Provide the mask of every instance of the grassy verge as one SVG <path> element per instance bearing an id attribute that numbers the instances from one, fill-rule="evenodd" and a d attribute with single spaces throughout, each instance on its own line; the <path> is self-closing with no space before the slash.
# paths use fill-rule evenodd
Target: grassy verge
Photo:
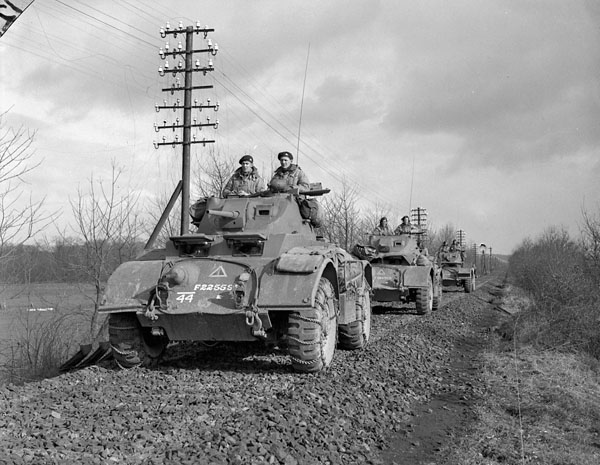
<path id="1" fill-rule="evenodd" d="M 499 336 L 482 356 L 482 371 L 480 375 L 485 393 L 476 405 L 477 420 L 466 435 L 457 440 L 450 449 L 444 452 L 444 463 L 465 465 L 488 464 L 596 465 L 600 463 L 600 362 L 584 352 L 564 352 L 544 348 L 537 344 L 521 343 L 506 338 L 506 332 L 504 339 Z"/>
<path id="2" fill-rule="evenodd" d="M 91 342 L 90 327 L 92 312 L 90 308 L 90 290 L 77 284 L 60 284 L 34 284 L 26 286 L 3 286 L 0 293 L 0 301 L 3 305 L 0 315 L 0 384 L 26 382 L 56 375 L 60 366 L 78 350 L 80 344 Z"/>

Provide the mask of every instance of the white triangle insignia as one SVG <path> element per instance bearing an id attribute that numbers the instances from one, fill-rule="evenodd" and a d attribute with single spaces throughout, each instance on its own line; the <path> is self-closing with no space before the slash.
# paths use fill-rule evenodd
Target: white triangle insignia
<path id="1" fill-rule="evenodd" d="M 212 272 L 209 276 L 210 277 L 227 277 L 227 275 L 223 267 L 224 266 L 220 266 Z"/>

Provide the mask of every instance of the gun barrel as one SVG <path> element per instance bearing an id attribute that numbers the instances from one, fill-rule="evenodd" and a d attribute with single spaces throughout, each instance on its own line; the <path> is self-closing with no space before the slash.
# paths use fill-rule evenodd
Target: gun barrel
<path id="1" fill-rule="evenodd" d="M 207 214 L 215 216 L 217 216 L 229 218 L 238 218 L 240 214 L 238 211 L 233 211 L 213 210 L 209 210 L 211 209 L 207 210 Z"/>

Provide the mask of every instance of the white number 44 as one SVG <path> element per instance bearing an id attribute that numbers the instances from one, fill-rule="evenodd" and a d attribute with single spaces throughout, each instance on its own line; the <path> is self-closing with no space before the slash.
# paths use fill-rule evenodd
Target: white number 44
<path id="1" fill-rule="evenodd" d="M 176 300 L 182 303 L 187 302 L 192 302 L 195 294 L 194 292 L 179 292 L 177 297 Z"/>

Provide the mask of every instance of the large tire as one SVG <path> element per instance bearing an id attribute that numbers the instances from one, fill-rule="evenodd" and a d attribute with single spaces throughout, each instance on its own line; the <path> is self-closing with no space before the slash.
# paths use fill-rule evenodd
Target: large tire
<path id="1" fill-rule="evenodd" d="M 417 289 L 416 296 L 416 310 L 417 314 L 422 315 L 427 314 L 431 312 L 433 308 L 433 286 L 432 282 L 431 277 L 428 277 L 428 282 L 426 288 L 421 288 Z"/>
<path id="2" fill-rule="evenodd" d="M 135 313 L 118 313 L 109 315 L 109 340 L 114 358 L 117 364 L 120 368 L 127 369 L 142 366 L 150 366 L 155 364 L 164 351 L 168 343 L 168 338 L 164 337 L 152 336 L 148 328 L 142 328 Z"/>
<path id="3" fill-rule="evenodd" d="M 440 289 L 437 296 L 434 295 L 432 303 L 432 309 L 433 311 L 437 311 L 442 305 L 442 294 L 443 296 L 441 289 Z"/>
<path id="4" fill-rule="evenodd" d="M 318 372 L 329 366 L 333 358 L 337 339 L 337 304 L 333 287 L 329 280 L 321 277 L 317 290 L 314 307 L 300 312 L 290 312 L 288 326 L 288 350 L 291 357 L 293 367 L 296 371 L 311 373 Z"/>
<path id="5" fill-rule="evenodd" d="M 341 349 L 350 350 L 362 349 L 366 347 L 370 338 L 371 322 L 371 304 L 368 285 L 365 280 L 361 291 L 358 294 L 356 303 L 357 313 L 359 320 L 346 324 L 342 324 L 338 326 L 338 345 Z"/>
<path id="6" fill-rule="evenodd" d="M 464 291 L 467 293 L 471 293 L 474 289 L 474 277 L 470 277 L 466 279 L 465 279 L 463 283 L 464 287 Z"/>

